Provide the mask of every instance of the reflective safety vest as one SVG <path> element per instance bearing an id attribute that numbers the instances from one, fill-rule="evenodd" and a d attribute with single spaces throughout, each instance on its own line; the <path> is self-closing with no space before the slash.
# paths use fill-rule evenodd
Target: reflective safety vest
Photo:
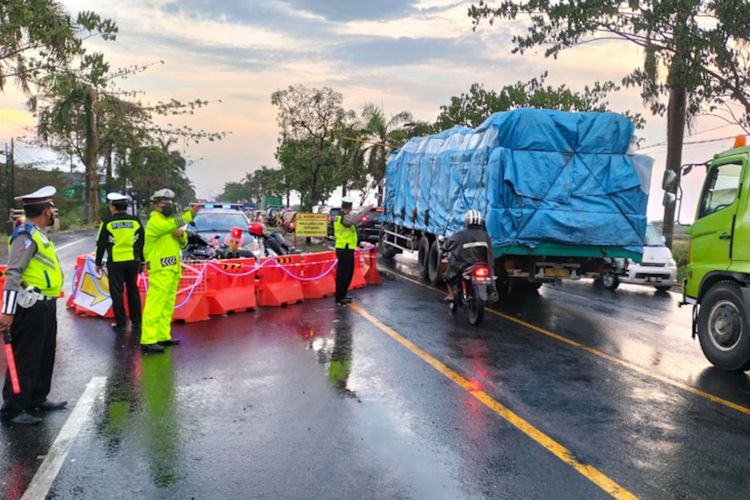
<path id="1" fill-rule="evenodd" d="M 135 240 L 138 231 L 141 227 L 141 223 L 135 218 L 119 218 L 108 222 L 105 227 L 111 236 L 109 240 L 112 245 L 111 250 L 110 260 L 114 262 L 121 262 L 132 261 L 136 259 L 134 250 Z"/>
<path id="2" fill-rule="evenodd" d="M 358 245 L 358 237 L 355 224 L 348 227 L 342 223 L 343 216 L 339 214 L 334 221 L 335 248 L 340 249 L 356 249 Z"/>
<path id="3" fill-rule="evenodd" d="M 25 232 L 29 234 L 37 246 L 37 251 L 22 273 L 22 281 L 27 286 L 32 286 L 38 288 L 44 296 L 55 298 L 59 297 L 63 286 L 63 273 L 57 257 L 54 245 L 42 230 L 31 224 L 23 224 L 16 229 L 10 237 L 9 248 L 16 237 Z"/>
<path id="4" fill-rule="evenodd" d="M 187 243 L 187 236 L 186 232 L 180 240 L 172 234 L 180 227 L 193 220 L 192 212 L 188 210 L 174 216 L 166 217 L 160 212 L 155 210 L 151 213 L 145 229 L 144 258 L 148 264 L 149 272 L 165 270 L 181 271 L 180 251 Z"/>

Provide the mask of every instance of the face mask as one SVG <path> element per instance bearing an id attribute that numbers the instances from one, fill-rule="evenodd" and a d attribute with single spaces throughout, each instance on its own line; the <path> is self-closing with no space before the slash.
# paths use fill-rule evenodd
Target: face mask
<path id="1" fill-rule="evenodd" d="M 165 217 L 169 217 L 173 215 L 174 213 L 174 209 L 173 205 L 169 204 L 170 205 L 164 205 L 162 208 L 162 213 Z"/>

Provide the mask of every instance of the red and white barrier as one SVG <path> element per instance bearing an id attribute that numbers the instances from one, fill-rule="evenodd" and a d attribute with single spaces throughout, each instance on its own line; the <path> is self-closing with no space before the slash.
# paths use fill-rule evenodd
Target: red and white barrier
<path id="1" fill-rule="evenodd" d="M 266 307 L 286 306 L 308 300 L 332 296 L 335 292 L 336 252 L 325 252 L 265 258 L 258 262 L 251 258 L 204 261 L 192 261 L 183 263 L 183 273 L 178 290 L 173 319 L 188 322 L 205 321 L 211 316 L 254 310 L 257 306 Z M 93 316 L 113 317 L 106 276 L 97 276 L 91 254 L 78 257 L 74 272 L 72 293 L 66 305 L 78 314 Z M 351 289 L 382 283 L 376 264 L 376 249 L 372 247 L 356 250 L 355 268 Z M 144 305 L 148 284 L 147 274 L 142 274 L 139 283 L 139 289 Z"/>

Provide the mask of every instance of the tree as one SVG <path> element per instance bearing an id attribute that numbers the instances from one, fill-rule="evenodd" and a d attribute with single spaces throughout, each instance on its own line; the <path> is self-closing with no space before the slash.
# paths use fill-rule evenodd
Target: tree
<path id="1" fill-rule="evenodd" d="M 414 119 L 411 113 L 406 110 L 387 118 L 383 110 L 372 104 L 366 104 L 363 109 L 362 116 L 365 131 L 372 142 L 365 149 L 368 172 L 378 193 L 378 204 L 381 205 L 383 200 L 383 183 L 385 176 L 387 160 L 391 150 L 399 147 L 405 143 L 409 137 L 408 126 L 412 124 Z"/>
<path id="2" fill-rule="evenodd" d="M 679 181 L 684 127 L 701 112 L 718 113 L 725 112 L 724 119 L 750 128 L 750 55 L 748 51 L 750 40 L 750 2 L 737 0 L 574 0 L 553 3 L 547 0 L 502 0 L 497 7 L 491 7 L 483 1 L 471 6 L 468 13 L 477 28 L 482 19 L 515 19 L 520 15 L 529 16 L 528 30 L 523 34 L 513 36 L 514 53 L 538 46 L 546 47 L 545 55 L 556 57 L 563 49 L 600 40 L 619 40 L 635 44 L 644 50 L 644 67 L 635 69 L 622 80 L 627 85 L 640 85 L 642 97 L 654 114 L 667 115 L 667 169 L 672 170 Z M 671 247 L 674 221 L 674 205 L 665 207 L 664 229 L 667 245 Z M 740 107 L 740 117 L 736 116 L 732 103 Z"/>
<path id="3" fill-rule="evenodd" d="M 302 208 L 308 210 L 314 205 L 324 202 L 341 182 L 341 173 L 342 157 L 336 146 L 347 119 L 352 120 L 354 113 L 343 110 L 343 95 L 328 87 L 312 88 L 298 85 L 275 91 L 271 97 L 272 104 L 278 108 L 277 121 L 280 128 L 279 144 L 276 155 L 291 189 L 300 193 Z"/>
<path id="4" fill-rule="evenodd" d="M 8 79 L 14 79 L 25 92 L 30 92 L 30 85 L 47 74 L 64 70 L 73 58 L 83 53 L 83 41 L 90 36 L 99 35 L 106 40 L 114 40 L 118 31 L 117 27 L 110 19 L 105 19 L 90 11 L 81 12 L 74 18 L 69 15 L 60 3 L 52 0 L 4 0 L 0 5 L 0 91 L 2 91 Z"/>
<path id="5" fill-rule="evenodd" d="M 566 111 L 606 111 L 609 107 L 606 96 L 620 88 L 612 82 L 595 82 L 592 87 L 586 86 L 583 92 L 574 91 L 565 85 L 554 87 L 544 84 L 549 73 L 545 72 L 538 78 L 534 78 L 526 82 L 518 81 L 513 84 L 503 86 L 499 91 L 485 89 L 483 85 L 478 83 L 472 84 L 468 92 L 451 98 L 449 104 L 440 107 L 441 111 L 435 123 L 435 129 L 444 130 L 457 125 L 476 128 L 492 113 L 524 107 L 551 109 Z M 637 128 L 642 128 L 645 122 L 640 114 L 632 114 L 624 113 L 634 121 Z"/>
<path id="6" fill-rule="evenodd" d="M 132 150 L 128 162 L 122 166 L 121 175 L 129 181 L 138 195 L 138 200 L 141 204 L 146 202 L 154 191 L 167 186 L 175 192 L 175 200 L 184 205 L 195 199 L 195 191 L 186 174 L 187 161 L 179 152 L 169 151 L 161 146 L 151 145 L 136 148 Z"/>
<path id="7" fill-rule="evenodd" d="M 214 141 L 224 137 L 226 132 L 209 132 L 170 125 L 165 127 L 157 124 L 157 117 L 190 114 L 209 103 L 199 99 L 188 102 L 172 100 L 151 105 L 133 99 L 139 92 L 124 92 L 115 85 L 114 81 L 145 70 L 149 65 L 133 66 L 112 72 L 101 54 L 83 54 L 80 69 L 50 74 L 40 82 L 40 92 L 29 99 L 29 108 L 38 114 L 37 132 L 41 141 L 66 156 L 77 157 L 85 165 L 88 219 L 96 221 L 99 213 L 99 161 L 103 156 L 107 174 L 107 182 L 111 185 L 113 175 L 112 154 L 118 155 L 121 167 L 125 162 L 127 155 L 149 146 L 161 147 L 167 153 L 168 147 L 179 138 L 196 143 L 203 139 Z"/>
<path id="8" fill-rule="evenodd" d="M 223 191 L 217 198 L 218 201 L 231 202 L 236 202 L 239 200 L 246 200 L 251 198 L 251 192 L 247 184 L 243 182 L 229 182 L 225 183 Z"/>

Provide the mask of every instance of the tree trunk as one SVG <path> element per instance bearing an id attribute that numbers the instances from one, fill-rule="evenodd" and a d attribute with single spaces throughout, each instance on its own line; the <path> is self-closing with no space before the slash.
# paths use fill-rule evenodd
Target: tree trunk
<path id="1" fill-rule="evenodd" d="M 98 152 L 98 138 L 96 128 L 96 116 L 94 110 L 94 106 L 96 98 L 96 94 L 94 88 L 89 88 L 85 100 L 85 114 L 86 142 L 84 150 L 84 156 L 88 214 L 87 222 L 98 222 L 100 214 L 97 158 Z"/>
<path id="2" fill-rule="evenodd" d="M 113 150 L 111 142 L 107 149 L 107 155 L 105 160 L 106 170 L 106 181 L 108 189 L 112 189 L 113 173 L 113 162 L 112 158 Z"/>
<path id="3" fill-rule="evenodd" d="M 671 192 L 676 196 L 681 178 L 682 150 L 686 120 L 686 111 L 687 93 L 684 86 L 673 86 L 670 90 L 670 95 L 667 113 L 667 151 L 666 168 L 674 172 L 678 178 L 675 187 Z M 664 208 L 663 233 L 666 240 L 666 246 L 672 249 L 676 204 Z"/>

